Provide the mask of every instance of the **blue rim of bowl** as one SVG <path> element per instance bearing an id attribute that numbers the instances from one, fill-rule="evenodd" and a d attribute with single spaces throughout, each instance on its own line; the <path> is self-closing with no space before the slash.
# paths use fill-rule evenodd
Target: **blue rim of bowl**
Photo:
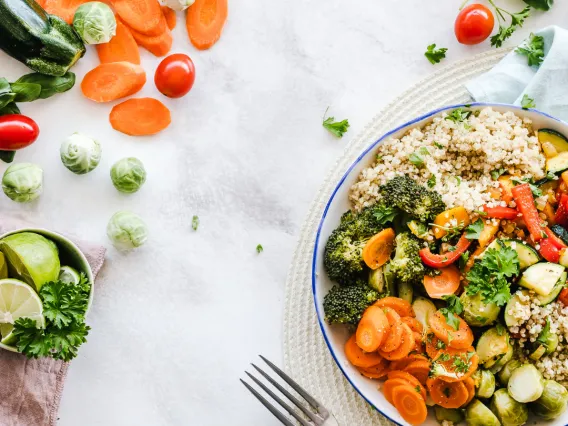
<path id="1" fill-rule="evenodd" d="M 386 418 L 397 425 L 404 426 L 390 417 L 373 404 L 353 382 L 339 361 L 330 343 L 324 327 L 324 319 L 317 303 L 316 278 L 317 255 L 323 223 L 324 223 L 329 209 L 337 193 L 353 170 L 366 156 L 369 152 L 377 148 L 379 144 L 392 135 L 423 120 L 430 118 L 442 112 L 459 108 L 484 107 L 503 107 L 518 111 L 530 111 L 568 126 L 568 123 L 561 120 L 548 114 L 533 108 L 525 109 L 519 106 L 509 104 L 472 102 L 473 103 L 460 104 L 439 108 L 403 124 L 392 130 L 386 133 L 364 150 L 359 156 L 350 166 L 339 181 L 326 204 L 322 217 L 318 226 L 312 260 L 312 291 L 315 309 L 317 314 L 318 322 L 326 344 L 335 362 L 346 379 L 365 401 Z"/>

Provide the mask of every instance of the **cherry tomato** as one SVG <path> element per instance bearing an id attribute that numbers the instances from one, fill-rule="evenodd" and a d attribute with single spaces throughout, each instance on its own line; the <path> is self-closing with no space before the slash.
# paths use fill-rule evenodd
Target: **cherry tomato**
<path id="1" fill-rule="evenodd" d="M 178 98 L 187 94 L 191 89 L 195 80 L 195 68 L 191 59 L 186 54 L 173 54 L 163 59 L 156 70 L 155 77 L 155 84 L 158 90 L 167 97 Z"/>
<path id="2" fill-rule="evenodd" d="M 16 150 L 24 148 L 33 143 L 39 137 L 39 128 L 36 122 L 30 118 L 26 116 L 18 114 L 12 114 L 8 115 L 0 116 L 0 150 Z"/>
<path id="3" fill-rule="evenodd" d="M 487 7 L 481 4 L 471 4 L 461 10 L 456 19 L 455 24 L 455 34 L 459 43 L 468 45 L 472 45 L 480 43 L 489 37 L 494 27 L 494 15 Z"/>

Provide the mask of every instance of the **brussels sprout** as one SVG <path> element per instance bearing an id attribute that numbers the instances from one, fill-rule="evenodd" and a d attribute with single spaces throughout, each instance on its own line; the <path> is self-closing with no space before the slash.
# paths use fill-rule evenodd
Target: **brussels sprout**
<path id="1" fill-rule="evenodd" d="M 143 220 L 136 214 L 126 211 L 119 211 L 112 216 L 107 226 L 107 235 L 117 249 L 123 250 L 127 250 L 141 246 L 146 242 L 148 231 L 147 227 Z"/>
<path id="2" fill-rule="evenodd" d="M 379 267 L 378 269 L 372 270 L 369 271 L 368 285 L 380 293 L 383 293 L 385 290 L 385 281 L 384 276 L 383 267 Z"/>
<path id="3" fill-rule="evenodd" d="M 468 406 L 465 413 L 466 423 L 469 426 L 500 426 L 500 422 L 490 409 L 478 400 L 474 399 Z"/>
<path id="4" fill-rule="evenodd" d="M 512 372 L 507 387 L 509 395 L 519 402 L 526 403 L 535 401 L 541 397 L 544 389 L 544 383 L 542 375 L 533 364 L 526 364 L 517 368 Z"/>
<path id="5" fill-rule="evenodd" d="M 529 404 L 531 411 L 535 414 L 547 420 L 551 420 L 556 418 L 563 414 L 567 407 L 568 401 L 568 392 L 564 386 L 552 380 L 544 380 L 544 391 L 539 399 Z"/>
<path id="6" fill-rule="evenodd" d="M 464 291 L 460 297 L 460 300 L 463 306 L 463 315 L 464 319 L 470 326 L 479 327 L 488 326 L 496 321 L 500 312 L 500 307 L 493 303 L 489 303 L 487 304 L 482 301 L 480 292 L 473 296 L 469 295 Z"/>
<path id="7" fill-rule="evenodd" d="M 190 7 L 196 1 L 194 0 L 164 0 L 164 4 L 168 7 L 175 11 L 183 11 Z"/>
<path id="8" fill-rule="evenodd" d="M 146 172 L 141 161 L 133 157 L 129 157 L 120 160 L 113 165 L 111 169 L 111 179 L 116 189 L 122 192 L 129 193 L 133 193 L 139 190 L 146 180 Z"/>
<path id="9" fill-rule="evenodd" d="M 85 3 L 78 7 L 74 15 L 73 24 L 74 29 L 86 44 L 95 44 L 108 43 L 116 33 L 116 20 L 113 12 L 109 6 L 101 2 L 94 1 Z"/>
<path id="10" fill-rule="evenodd" d="M 494 374 L 487 370 L 477 369 L 473 376 L 474 382 L 476 389 L 476 396 L 482 398 L 489 398 L 493 395 L 496 386 Z"/>
<path id="11" fill-rule="evenodd" d="M 493 374 L 495 374 L 499 373 L 506 364 L 507 363 L 512 359 L 514 354 L 514 350 L 512 345 L 509 345 L 509 347 L 506 353 L 497 360 L 489 369 Z"/>
<path id="12" fill-rule="evenodd" d="M 18 202 L 28 202 L 33 200 L 40 196 L 43 186 L 43 170 L 37 165 L 30 163 L 16 163 L 7 168 L 2 179 L 2 187 L 5 194 L 11 199 Z"/>
<path id="13" fill-rule="evenodd" d="M 435 408 L 435 412 L 436 418 L 440 423 L 444 421 L 451 422 L 457 424 L 464 420 L 464 415 L 462 410 L 458 409 L 448 409 L 437 405 L 433 408 Z"/>
<path id="14" fill-rule="evenodd" d="M 511 375 L 514 370 L 519 367 L 523 365 L 523 364 L 520 360 L 516 359 L 512 359 L 504 365 L 503 369 L 498 373 L 498 377 L 500 382 L 503 386 L 507 386 Z"/>
<path id="15" fill-rule="evenodd" d="M 509 342 L 509 335 L 505 327 L 499 325 L 486 331 L 485 331 L 479 339 L 476 347 L 476 351 L 479 357 L 479 363 L 484 364 L 486 368 L 490 368 L 507 354 L 512 348 Z"/>
<path id="16" fill-rule="evenodd" d="M 509 395 L 506 389 L 499 389 L 494 394 L 490 406 L 491 410 L 497 417 L 503 426 L 520 426 L 525 424 L 528 419 L 528 409 L 526 405 L 518 402 Z"/>
<path id="17" fill-rule="evenodd" d="M 78 174 L 85 174 L 96 168 L 101 158 L 101 148 L 99 143 L 95 140 L 79 133 L 74 133 L 62 142 L 60 149 L 60 156 L 64 166 L 72 172 Z"/>
<path id="18" fill-rule="evenodd" d="M 422 325 L 425 330 L 429 329 L 429 318 L 436 313 L 437 309 L 431 300 L 422 297 L 418 297 L 413 301 L 412 306 L 414 311 L 417 319 Z"/>

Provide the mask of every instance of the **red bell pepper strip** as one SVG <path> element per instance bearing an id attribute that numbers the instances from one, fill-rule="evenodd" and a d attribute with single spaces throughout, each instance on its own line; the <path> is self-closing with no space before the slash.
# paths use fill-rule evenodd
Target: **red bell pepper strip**
<path id="1" fill-rule="evenodd" d="M 546 235 L 547 235 L 547 239 L 550 239 L 552 244 L 559 250 L 568 247 L 552 230 L 547 227 L 543 229 Z"/>
<path id="2" fill-rule="evenodd" d="M 562 193 L 559 200 L 558 207 L 557 211 L 556 211 L 554 220 L 558 224 L 564 227 L 568 227 L 568 195 L 563 193 Z"/>
<path id="3" fill-rule="evenodd" d="M 564 304 L 566 306 L 568 306 L 568 288 L 564 288 L 560 293 L 558 300 Z"/>
<path id="4" fill-rule="evenodd" d="M 542 221 L 536 208 L 532 192 L 528 184 L 526 183 L 513 187 L 512 192 L 517 208 L 522 215 L 525 223 L 534 241 L 537 242 L 543 238 L 543 232 Z"/>
<path id="5" fill-rule="evenodd" d="M 518 215 L 518 211 L 514 208 L 504 207 L 500 206 L 494 207 L 483 206 L 482 210 L 487 213 L 486 217 L 490 218 L 505 219 L 512 220 L 516 219 Z"/>
<path id="6" fill-rule="evenodd" d="M 433 268 L 442 268 L 447 266 L 453 263 L 459 259 L 462 253 L 464 253 L 469 247 L 472 241 L 465 237 L 465 232 L 455 246 L 455 250 L 441 255 L 439 254 L 434 254 L 431 252 L 429 247 L 424 248 L 419 251 L 420 258 L 424 264 Z"/>
<path id="7" fill-rule="evenodd" d="M 539 244 L 540 245 L 539 252 L 542 257 L 548 261 L 554 263 L 558 263 L 560 258 L 560 251 L 553 243 L 551 238 L 545 238 L 540 241 Z"/>

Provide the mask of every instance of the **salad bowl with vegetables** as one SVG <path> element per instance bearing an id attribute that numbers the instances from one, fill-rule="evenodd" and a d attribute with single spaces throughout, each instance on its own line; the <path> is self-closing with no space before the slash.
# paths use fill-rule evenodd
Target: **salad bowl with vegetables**
<path id="1" fill-rule="evenodd" d="M 508 105 L 477 103 L 447 107 L 431 112 L 389 132 L 365 150 L 343 176 L 329 200 L 320 223 L 313 256 L 312 286 L 319 323 L 331 354 L 351 385 L 375 408 L 397 424 L 521 425 L 530 423 L 557 425 L 568 424 L 568 235 L 568 138 L 568 125 L 541 112 Z"/>

